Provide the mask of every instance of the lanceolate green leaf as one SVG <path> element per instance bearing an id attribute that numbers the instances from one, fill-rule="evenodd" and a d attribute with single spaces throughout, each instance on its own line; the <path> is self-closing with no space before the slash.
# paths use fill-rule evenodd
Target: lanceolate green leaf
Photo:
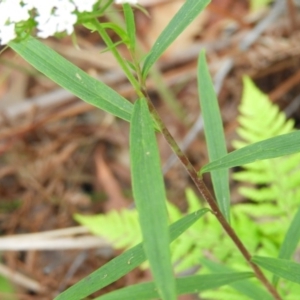
<path id="1" fill-rule="evenodd" d="M 135 49 L 136 39 L 136 32 L 134 16 L 131 6 L 127 3 L 126 2 L 123 6 L 124 13 L 125 19 L 126 24 L 127 34 L 129 38 L 129 45 L 130 49 L 134 50 Z"/>
<path id="2" fill-rule="evenodd" d="M 205 137 L 210 161 L 216 160 L 226 155 L 227 153 L 226 145 L 222 121 L 218 102 L 211 79 L 205 58 L 205 52 L 203 51 L 199 54 L 198 69 L 198 90 L 202 115 L 203 116 Z M 212 180 L 215 193 L 218 204 L 223 214 L 228 221 L 230 221 L 230 203 L 229 180 L 228 169 L 222 169 L 211 172 Z"/>
<path id="3" fill-rule="evenodd" d="M 273 298 L 267 291 L 261 288 L 261 286 L 250 280 L 246 278 L 246 279 L 237 282 L 229 283 L 230 286 L 242 294 L 245 295 L 251 299 L 255 300 L 259 299 L 264 300 L 272 300 Z M 235 272 L 232 269 L 220 264 L 207 259 L 201 259 L 201 263 L 202 263 L 210 270 L 215 273 L 218 273 L 218 275 L 222 275 L 219 273 L 223 273 Z"/>
<path id="4" fill-rule="evenodd" d="M 80 300 L 103 288 L 117 280 L 138 266 L 146 260 L 146 256 L 143 247 L 142 242 L 134 247 L 118 256 L 107 263 L 102 267 L 92 273 L 56 297 L 55 300 Z M 200 218 L 210 210 L 205 208 L 197 211 L 193 212 L 169 226 L 170 236 L 171 241 L 175 240 L 180 235 L 184 232 Z"/>
<path id="5" fill-rule="evenodd" d="M 201 174 L 215 170 L 231 168 L 236 166 L 240 166 L 246 164 L 259 160 L 268 159 L 278 157 L 295 153 L 300 151 L 300 131 L 298 130 L 291 133 L 285 134 L 275 137 L 259 142 L 250 145 L 234 151 L 221 158 L 211 162 L 203 167 L 200 171 Z"/>
<path id="6" fill-rule="evenodd" d="M 152 121 L 148 108 L 147 103 L 145 99 L 139 99 L 135 103 L 131 121 L 130 140 L 130 153 L 132 180 L 132 185 L 134 198 L 138 212 L 143 239 L 143 243 L 146 255 L 149 261 L 154 280 L 160 297 L 164 300 L 176 300 L 176 291 L 175 280 L 173 273 L 169 245 L 170 241 L 168 229 L 168 220 L 165 191 L 161 169 L 158 149 Z"/>
<path id="7" fill-rule="evenodd" d="M 212 289 L 241 280 L 255 276 L 249 272 L 242 272 L 240 273 L 228 273 L 208 275 L 197 275 L 180 278 L 177 278 L 176 281 L 177 291 L 178 295 L 187 294 L 194 294 L 208 289 Z M 124 300 L 141 299 L 145 300 L 150 299 L 155 299 L 159 297 L 153 282 L 147 282 L 149 283 L 144 283 L 130 286 L 110 293 L 96 298 L 95 300 Z"/>
<path id="8" fill-rule="evenodd" d="M 153 46 L 145 61 L 142 72 L 145 79 L 151 67 L 158 59 L 167 48 L 183 31 L 199 14 L 206 6 L 211 0 L 187 0 L 166 27 L 160 35 Z"/>
<path id="9" fill-rule="evenodd" d="M 300 284 L 300 264 L 284 259 L 279 259 L 267 257 L 254 256 L 252 259 L 252 262 L 261 267 L 271 272 L 275 275 L 296 283 Z"/>
<path id="10" fill-rule="evenodd" d="M 65 59 L 53 50 L 37 40 L 29 36 L 26 40 L 19 42 L 10 42 L 9 46 L 39 71 L 61 86 L 86 102 L 112 114 L 125 120 L 130 121 L 133 105 L 108 86 L 92 77 Z"/>
<path id="11" fill-rule="evenodd" d="M 300 208 L 299 208 L 293 219 L 285 236 L 285 238 L 280 248 L 279 254 L 278 257 L 280 259 L 290 259 L 292 255 L 295 251 L 299 242 L 300 238 Z M 273 283 L 276 285 L 278 281 L 278 277 L 274 275 L 273 279 Z"/>

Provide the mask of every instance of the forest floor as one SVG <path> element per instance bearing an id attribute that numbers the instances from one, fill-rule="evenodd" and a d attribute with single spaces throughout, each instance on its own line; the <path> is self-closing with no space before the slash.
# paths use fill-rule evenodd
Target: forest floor
<path id="1" fill-rule="evenodd" d="M 76 213 L 87 214 L 97 214 L 129 207 L 132 203 L 129 157 L 129 124 L 82 102 L 38 72 L 9 48 L 1 54 L 0 62 L 0 235 L 9 239 L 0 241 L 0 275 L 11 282 L 14 291 L 12 295 L 0 290 L 0 299 L 41 300 L 53 299 L 57 294 L 98 268 L 118 253 L 108 246 L 96 247 L 100 241 L 77 223 L 72 216 Z M 300 125 L 300 20 L 299 9 L 290 1 L 283 1 L 288 8 L 278 11 L 271 5 L 257 11 L 251 11 L 248 0 L 212 0 L 211 4 L 188 28 L 165 53 L 157 64 L 157 74 L 151 77 L 147 83 L 151 98 L 160 115 L 175 138 L 181 145 L 200 115 L 197 84 L 197 59 L 200 51 L 205 48 L 211 73 L 215 83 L 224 124 L 228 151 L 234 150 L 231 143 L 236 136 L 238 109 L 243 89 L 242 77 L 246 75 L 284 111 Z M 107 84 L 131 101 L 136 99 L 135 94 L 110 52 L 100 52 L 106 48 L 98 35 L 83 28 L 77 28 L 76 32 L 78 47 L 74 47 L 71 37 L 60 39 L 51 38 L 43 42 L 92 76 Z M 148 11 L 148 17 L 139 10 L 135 10 L 137 33 L 141 48 L 148 51 L 161 31 L 184 1 L 164 0 L 140 0 Z M 158 136 L 162 165 L 169 168 L 164 172 L 168 199 L 179 207 L 183 212 L 186 208 L 185 189 L 194 186 L 183 168 L 178 162 L 170 164 L 171 151 L 162 137 Z M 185 151 L 197 170 L 208 161 L 203 129 L 200 125 L 192 141 L 184 145 Z M 149 275 L 146 271 L 136 270 L 95 295 L 147 279 Z M 237 191 L 238 184 L 232 181 L 232 202 L 242 201 Z M 108 10 L 106 18 L 110 19 L 113 13 L 123 16 L 118 6 L 114 10 Z M 120 46 L 123 56 L 127 55 L 125 47 Z M 264 24 L 263 29 L 259 33 L 258 25 Z M 204 178 L 211 188 L 209 176 Z"/>

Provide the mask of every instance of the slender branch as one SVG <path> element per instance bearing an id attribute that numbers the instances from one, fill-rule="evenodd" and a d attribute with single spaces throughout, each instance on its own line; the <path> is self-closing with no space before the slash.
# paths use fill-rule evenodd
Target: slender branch
<path id="1" fill-rule="evenodd" d="M 143 97 L 143 95 L 140 89 L 140 85 L 139 83 L 131 72 L 124 58 L 121 57 L 110 37 L 107 33 L 105 29 L 104 29 L 99 21 L 95 19 L 92 23 L 93 23 L 97 30 L 99 34 L 102 38 L 105 43 L 116 59 L 119 64 L 123 70 L 127 78 L 130 82 L 134 88 L 136 92 L 139 97 Z"/>
<path id="2" fill-rule="evenodd" d="M 207 202 L 221 225 L 225 231 L 232 240 L 245 259 L 251 267 L 256 275 L 257 279 L 259 279 L 269 292 L 273 296 L 275 300 L 283 300 L 275 288 L 268 280 L 263 273 L 260 268 L 251 262 L 251 255 L 221 212 L 215 200 L 202 179 L 198 176 L 196 171 L 187 157 L 181 150 L 176 142 L 166 127 L 156 110 L 147 92 L 144 80 L 142 80 L 141 71 L 138 61 L 136 60 L 134 51 L 131 51 L 132 62 L 136 69 L 137 77 L 139 82 L 137 87 L 137 80 L 132 76 L 123 60 L 120 56 L 116 49 L 112 47 L 112 52 L 122 67 L 127 77 L 133 85 L 139 97 L 146 97 L 149 109 L 149 110 L 160 129 L 164 137 L 177 157 L 178 157 L 181 162 L 194 182 L 198 190 L 202 196 Z M 110 38 L 100 24 L 95 24 L 98 31 L 109 47 L 113 44 Z"/>
<path id="3" fill-rule="evenodd" d="M 181 150 L 176 142 L 164 124 L 161 119 L 151 101 L 146 91 L 144 90 L 145 95 L 147 99 L 149 109 L 156 122 L 159 126 L 164 137 L 185 168 L 195 184 L 198 190 L 202 196 L 207 202 L 218 220 L 225 231 L 232 240 L 238 249 L 249 264 L 258 278 L 276 300 L 282 300 L 281 296 L 278 293 L 275 288 L 268 280 L 262 272 L 260 268 L 256 265 L 251 262 L 251 256 L 247 249 L 237 235 L 234 230 L 227 221 L 221 212 L 215 200 L 202 179 L 203 178 L 199 178 L 196 171 L 189 160 L 186 156 Z"/>

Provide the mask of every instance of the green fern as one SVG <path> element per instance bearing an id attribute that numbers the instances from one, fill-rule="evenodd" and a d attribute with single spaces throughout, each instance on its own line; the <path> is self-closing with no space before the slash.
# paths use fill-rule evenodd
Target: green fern
<path id="1" fill-rule="evenodd" d="M 112 244 L 114 248 L 119 249 L 128 249 L 132 247 L 141 242 L 141 234 L 138 221 L 138 217 L 136 209 L 128 210 L 123 209 L 119 212 L 113 210 L 105 214 L 94 215 L 90 216 L 82 215 L 78 214 L 74 215 L 75 220 L 81 224 L 89 228 L 90 232 L 94 234 L 102 237 Z"/>
<path id="2" fill-rule="evenodd" d="M 242 185 L 239 190 L 244 197 L 252 201 L 232 206 L 232 225 L 251 253 L 258 255 L 276 257 L 288 225 L 300 202 L 300 153 L 287 157 L 256 162 L 245 166 L 243 171 L 239 171 L 233 175 L 234 179 L 248 186 Z M 237 271 L 250 271 L 248 267 L 232 242 L 224 233 L 216 218 L 211 214 L 206 214 L 171 244 L 172 259 L 176 273 L 181 272 L 201 264 L 201 259 L 206 257 L 213 261 L 224 264 Z M 235 148 L 239 148 L 255 142 L 281 134 L 291 132 L 294 127 L 294 122 L 285 118 L 278 108 L 269 101 L 268 97 L 259 91 L 249 79 L 244 78 L 244 91 L 240 108 L 239 127 L 237 131 L 242 139 L 233 143 Z M 91 232 L 106 239 L 117 249 L 125 249 L 130 248 L 141 241 L 137 212 L 133 210 L 112 211 L 104 215 L 90 216 L 76 215 L 75 219 L 80 223 L 88 227 Z M 229 286 L 216 290 L 212 290 L 201 293 L 203 299 L 219 300 L 233 299 L 244 300 L 250 299 Z M 281 279 L 279 289 L 285 300 L 299 300 L 300 286 Z M 187 189 L 188 214 L 201 208 L 201 202 L 191 189 Z M 177 207 L 169 203 L 168 208 L 170 224 L 184 216 Z M 211 273 L 210 269 L 204 265 L 200 268 L 199 273 Z M 259 286 L 257 280 L 250 280 Z M 146 268 L 147 263 L 141 267 Z"/>
<path id="3" fill-rule="evenodd" d="M 128 249 L 141 242 L 141 234 L 138 219 L 138 215 L 135 209 L 130 210 L 124 209 L 119 212 L 113 211 L 106 214 L 102 214 L 91 216 L 82 215 L 78 214 L 74 215 L 75 220 L 88 228 L 93 234 L 101 236 L 109 242 L 116 249 Z M 194 224 L 194 226 L 185 232 L 171 244 L 172 258 L 176 272 L 178 273 L 194 266 L 199 265 L 199 254 L 198 250 L 195 246 L 195 239 L 199 237 L 199 232 L 197 228 L 199 227 L 199 221 Z M 170 203 L 168 203 L 169 222 L 172 223 L 183 217 L 184 215 L 177 207 Z M 199 201 L 196 197 L 188 197 L 189 213 L 197 210 L 201 208 Z M 140 268 L 147 268 L 149 264 L 145 263 Z"/>
<path id="4" fill-rule="evenodd" d="M 234 221 L 233 226 L 250 251 L 258 255 L 276 257 L 280 246 L 289 224 L 299 205 L 300 199 L 300 153 L 291 156 L 275 159 L 255 162 L 244 166 L 244 170 L 234 173 L 233 178 L 243 184 L 238 190 L 249 202 L 233 206 L 232 211 Z M 286 120 L 285 116 L 276 105 L 272 104 L 266 95 L 257 89 L 251 80 L 247 76 L 244 80 L 244 90 L 241 104 L 239 108 L 240 114 L 238 119 L 240 126 L 237 131 L 242 140 L 233 141 L 234 148 L 240 148 L 253 143 L 275 136 L 293 131 L 294 125 L 293 120 Z M 239 295 L 230 287 L 225 287 L 216 292 L 209 291 L 201 295 L 208 299 L 250 299 Z M 282 280 L 280 286 L 284 299 L 293 300 L 299 299 L 300 286 Z M 239 270 L 242 266 L 239 260 L 235 262 L 230 258 L 222 262 Z"/>
<path id="5" fill-rule="evenodd" d="M 243 170 L 234 174 L 233 177 L 237 181 L 250 183 L 253 186 L 244 186 L 240 187 L 239 191 L 245 198 L 253 201 L 255 203 L 243 205 L 238 205 L 236 209 L 255 218 L 260 218 L 262 223 L 261 230 L 264 235 L 272 236 L 279 244 L 300 202 L 300 154 L 296 154 L 286 157 L 261 161 L 246 165 Z M 244 78 L 244 91 L 240 108 L 241 115 L 238 120 L 241 125 L 237 132 L 244 141 L 233 141 L 234 148 L 240 148 L 249 144 L 265 139 L 293 131 L 294 123 L 292 120 L 286 120 L 285 115 L 279 111 L 278 107 L 270 102 L 267 96 L 260 92 L 248 78 Z"/>

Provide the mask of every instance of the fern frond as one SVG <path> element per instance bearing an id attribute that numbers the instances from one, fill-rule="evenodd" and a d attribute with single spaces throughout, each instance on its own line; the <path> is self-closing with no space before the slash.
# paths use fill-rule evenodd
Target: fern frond
<path id="1" fill-rule="evenodd" d="M 93 234 L 98 235 L 104 238 L 116 249 L 128 249 L 141 242 L 141 234 L 138 219 L 138 215 L 136 209 L 130 210 L 124 209 L 119 212 L 115 211 L 111 211 L 107 214 L 103 214 L 90 216 L 82 215 L 78 214 L 74 215 L 74 219 L 81 224 L 87 227 Z M 174 264 L 177 273 L 199 264 L 199 248 L 195 247 L 197 238 L 199 240 L 199 228 L 202 228 L 201 217 L 195 224 L 176 239 L 171 245 L 172 260 Z M 183 217 L 184 215 L 176 206 L 168 202 L 167 205 L 170 223 L 172 223 Z M 201 207 L 199 200 L 192 192 L 188 191 L 186 192 L 189 193 L 188 199 L 189 207 L 188 213 L 199 210 Z M 148 267 L 147 263 L 141 266 L 141 268 L 146 268 Z"/>
<path id="2" fill-rule="evenodd" d="M 102 237 L 112 244 L 113 247 L 117 249 L 128 249 L 141 242 L 142 239 L 138 220 L 138 215 L 136 209 L 130 210 L 126 210 L 124 209 L 119 212 L 112 210 L 106 214 L 92 215 L 91 216 L 83 215 L 78 214 L 74 215 L 74 219 L 79 223 L 85 226 L 89 229 L 91 233 Z"/>
<path id="3" fill-rule="evenodd" d="M 246 203 L 239 204 L 232 207 L 232 225 L 249 250 L 257 255 L 276 257 L 283 239 L 292 217 L 300 203 L 300 153 L 289 156 L 270 160 L 259 161 L 245 165 L 242 171 L 236 172 L 232 177 L 237 181 L 244 183 L 239 189 L 240 194 L 250 201 Z M 240 114 L 238 120 L 240 125 L 237 132 L 241 139 L 233 142 L 234 148 L 240 148 L 255 142 L 294 131 L 294 120 L 288 120 L 278 107 L 270 102 L 267 96 L 257 89 L 247 76 L 244 80 L 244 89 L 242 102 L 239 108 Z M 210 256 L 221 262 L 236 269 L 246 267 L 241 261 L 236 253 L 235 248 L 220 235 L 215 234 L 223 248 L 232 250 L 231 255 L 225 256 L 214 248 L 211 249 Z M 229 299 L 248 299 L 229 287 L 225 287 L 215 291 L 208 291 L 200 295 L 205 298 L 222 300 Z M 299 286 L 282 280 L 280 288 L 282 294 L 286 300 L 295 300 L 299 298 Z M 208 272 L 205 266 L 201 271 Z"/>
<path id="4" fill-rule="evenodd" d="M 293 189 L 297 190 L 300 185 L 300 154 L 291 155 L 291 156 L 256 162 L 245 166 L 243 171 L 235 173 L 233 177 L 236 181 L 251 183 L 254 185 L 264 185 L 260 189 L 255 186 L 249 187 L 243 187 L 239 190 L 242 195 L 248 199 L 258 202 L 267 201 L 273 201 L 277 202 L 286 197 Z M 280 112 L 278 107 L 270 102 L 268 96 L 259 91 L 248 77 L 244 77 L 244 90 L 241 104 L 239 109 L 242 115 L 238 118 L 240 126 L 236 131 L 243 140 L 233 141 L 233 146 L 237 148 L 269 138 L 293 131 L 294 124 L 294 120 L 287 120 L 284 113 Z M 300 198 L 296 199 L 285 199 L 285 205 L 293 207 L 300 203 Z"/>

